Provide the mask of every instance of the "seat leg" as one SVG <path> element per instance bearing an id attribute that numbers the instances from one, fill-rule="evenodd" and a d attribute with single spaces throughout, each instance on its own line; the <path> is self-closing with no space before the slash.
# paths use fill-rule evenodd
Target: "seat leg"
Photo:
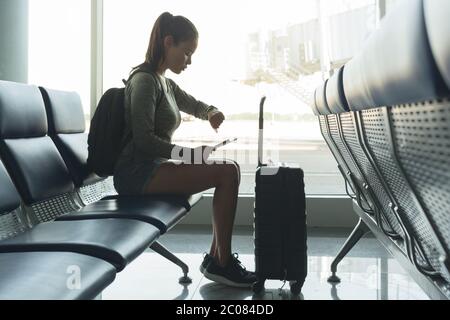
<path id="1" fill-rule="evenodd" d="M 328 278 L 328 282 L 333 283 L 340 283 L 340 278 L 336 276 L 337 266 L 340 262 L 346 255 L 362 237 L 370 231 L 367 225 L 360 218 L 358 223 L 333 261 L 331 265 L 331 269 L 332 275 Z"/>
<path id="2" fill-rule="evenodd" d="M 94 300 L 102 300 L 102 293 L 100 293 L 94 298 L 92 299 Z"/>
<path id="3" fill-rule="evenodd" d="M 189 267 L 182 261 L 177 257 L 161 244 L 156 241 L 151 244 L 150 248 L 153 250 L 178 266 L 182 269 L 184 276 L 179 279 L 179 283 L 182 284 L 188 284 L 192 283 L 192 278 L 188 277 Z"/>

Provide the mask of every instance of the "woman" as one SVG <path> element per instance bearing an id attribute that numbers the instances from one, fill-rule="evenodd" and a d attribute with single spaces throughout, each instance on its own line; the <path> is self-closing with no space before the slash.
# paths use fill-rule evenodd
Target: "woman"
<path id="1" fill-rule="evenodd" d="M 208 279 L 228 285 L 248 288 L 257 279 L 254 273 L 246 270 L 241 264 L 237 255 L 231 252 L 232 230 L 235 216 L 240 178 L 239 166 L 235 162 L 227 161 L 221 164 L 206 162 L 212 150 L 209 146 L 201 146 L 194 149 L 177 146 L 171 143 L 171 138 L 181 121 L 180 110 L 201 119 L 209 121 L 213 129 L 217 129 L 225 119 L 223 114 L 216 108 L 197 100 L 179 88 L 172 80 L 165 78 L 167 68 L 178 75 L 191 64 L 191 58 L 197 48 L 198 33 L 195 27 L 188 19 L 165 12 L 156 21 L 152 31 L 145 62 L 134 70 L 140 69 L 147 72 L 135 72 L 127 83 L 125 91 L 125 106 L 126 112 L 125 129 L 133 138 L 124 149 L 115 168 L 114 183 L 119 194 L 175 194 L 188 195 L 198 193 L 215 187 L 213 203 L 213 238 L 209 254 L 205 255 L 200 269 Z M 188 161 L 194 159 L 194 154 L 203 156 L 199 164 Z M 180 157 L 186 161 L 179 163 L 169 159 L 176 159 Z"/>

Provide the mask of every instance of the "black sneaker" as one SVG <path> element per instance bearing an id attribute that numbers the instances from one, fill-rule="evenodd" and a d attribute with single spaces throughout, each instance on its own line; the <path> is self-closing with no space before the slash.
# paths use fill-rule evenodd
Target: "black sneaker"
<path id="1" fill-rule="evenodd" d="M 238 256 L 235 252 L 231 258 L 227 266 L 222 267 L 212 258 L 210 262 L 204 271 L 205 277 L 210 280 L 227 285 L 237 287 L 252 287 L 253 283 L 257 282 L 257 278 L 254 272 L 247 271 L 238 259 Z"/>
<path id="2" fill-rule="evenodd" d="M 205 270 L 209 264 L 210 262 L 214 260 L 214 257 L 211 255 L 207 253 L 204 253 L 203 257 L 204 257 L 203 261 L 200 266 L 200 272 L 203 274 Z"/>

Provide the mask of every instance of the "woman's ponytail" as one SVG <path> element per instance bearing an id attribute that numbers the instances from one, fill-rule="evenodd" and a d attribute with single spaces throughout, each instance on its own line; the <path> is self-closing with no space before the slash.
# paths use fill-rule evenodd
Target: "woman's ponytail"
<path id="1" fill-rule="evenodd" d="M 149 44 L 145 58 L 145 64 L 149 65 L 152 71 L 156 71 L 161 63 L 164 61 L 165 53 L 164 40 L 166 36 L 173 36 L 175 46 L 184 41 L 193 40 L 198 38 L 198 33 L 196 28 L 193 23 L 183 16 L 174 16 L 168 12 L 164 12 L 156 20 L 151 33 Z"/>

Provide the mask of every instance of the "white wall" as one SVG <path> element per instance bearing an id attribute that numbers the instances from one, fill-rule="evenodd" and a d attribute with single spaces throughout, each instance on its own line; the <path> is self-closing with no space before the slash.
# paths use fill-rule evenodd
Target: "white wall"
<path id="1" fill-rule="evenodd" d="M 307 198 L 307 225 L 310 227 L 338 227 L 353 228 L 359 220 L 353 210 L 351 200 L 347 197 L 315 197 L 311 196 Z M 211 223 L 212 211 L 212 195 L 205 195 L 203 199 L 195 206 L 188 215 L 180 224 L 205 225 Z M 244 226 L 251 226 L 253 223 L 253 212 L 254 196 L 240 196 L 236 216 L 235 225 Z"/>

